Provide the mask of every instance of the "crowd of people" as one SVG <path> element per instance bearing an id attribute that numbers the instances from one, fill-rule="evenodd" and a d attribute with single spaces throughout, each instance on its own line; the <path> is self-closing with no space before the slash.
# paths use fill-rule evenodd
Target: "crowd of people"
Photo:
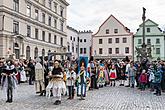
<path id="1" fill-rule="evenodd" d="M 140 62 L 129 61 L 128 57 L 120 61 L 116 60 L 94 60 L 92 56 L 88 62 L 84 60 L 84 59 L 72 62 L 67 60 L 63 61 L 54 60 L 53 62 L 43 61 L 39 58 L 34 59 L 36 60 L 13 60 L 9 59 L 5 60 L 0 60 L 0 76 L 2 89 L 6 90 L 7 96 L 7 102 L 11 103 L 13 100 L 13 89 L 15 89 L 17 84 L 24 83 L 29 83 L 29 85 L 35 85 L 36 94 L 43 96 L 49 97 L 53 96 L 57 99 L 53 104 L 57 105 L 61 104 L 61 95 L 68 95 L 68 99 L 74 99 L 75 93 L 77 93 L 77 96 L 80 97 L 80 100 L 85 100 L 87 90 L 90 90 L 102 88 L 106 86 L 112 87 L 119 86 L 123 86 L 127 87 L 140 89 L 142 91 L 150 89 L 151 92 L 155 92 L 156 97 L 161 95 L 161 92 L 165 92 L 165 62 L 161 61 L 156 61 L 150 62 L 146 59 Z M 115 84 L 119 81 L 119 85 Z"/>

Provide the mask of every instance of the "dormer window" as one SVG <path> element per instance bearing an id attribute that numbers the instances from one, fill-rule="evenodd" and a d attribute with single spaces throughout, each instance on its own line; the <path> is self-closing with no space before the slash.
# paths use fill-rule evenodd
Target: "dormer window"
<path id="1" fill-rule="evenodd" d="M 106 29 L 106 34 L 109 34 L 109 29 Z"/>
<path id="2" fill-rule="evenodd" d="M 147 32 L 149 33 L 150 32 L 150 28 L 147 28 Z"/>
<path id="3" fill-rule="evenodd" d="M 115 34 L 118 33 L 118 29 L 114 29 L 114 32 Z"/>

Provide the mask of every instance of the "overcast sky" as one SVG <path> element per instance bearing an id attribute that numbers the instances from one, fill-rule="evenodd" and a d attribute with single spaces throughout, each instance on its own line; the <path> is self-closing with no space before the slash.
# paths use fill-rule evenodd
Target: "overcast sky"
<path id="1" fill-rule="evenodd" d="M 142 7 L 145 7 L 146 9 L 146 19 L 150 19 L 159 24 L 159 27 L 164 30 L 165 26 L 165 0 L 67 0 L 70 5 L 68 6 L 67 15 L 67 25 L 68 25 L 78 30 L 91 30 L 95 33 L 98 29 L 101 24 L 112 14 L 113 15 L 127 27 L 132 30 L 130 31 L 132 32 L 136 32 L 136 30 L 142 22 Z"/>

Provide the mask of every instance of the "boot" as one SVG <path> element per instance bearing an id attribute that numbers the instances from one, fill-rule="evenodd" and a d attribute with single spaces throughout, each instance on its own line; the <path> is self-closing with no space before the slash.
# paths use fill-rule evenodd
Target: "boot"
<path id="1" fill-rule="evenodd" d="M 132 84 L 131 88 L 134 88 L 134 84 Z"/>
<path id="2" fill-rule="evenodd" d="M 109 85 L 112 86 L 112 83 Z"/>
<path id="3" fill-rule="evenodd" d="M 114 82 L 113 87 L 115 87 L 115 83 Z"/>

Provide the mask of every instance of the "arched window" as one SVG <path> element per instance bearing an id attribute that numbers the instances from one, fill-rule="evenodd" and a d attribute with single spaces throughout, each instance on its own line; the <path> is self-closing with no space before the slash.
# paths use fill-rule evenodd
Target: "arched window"
<path id="1" fill-rule="evenodd" d="M 34 58 L 37 58 L 38 56 L 38 48 L 36 47 L 34 51 Z"/>
<path id="2" fill-rule="evenodd" d="M 14 43 L 14 51 L 16 59 L 19 59 L 20 57 L 20 52 L 18 43 Z"/>
<path id="3" fill-rule="evenodd" d="M 42 49 L 42 56 L 45 56 L 45 49 Z"/>
<path id="4" fill-rule="evenodd" d="M 30 47 L 28 45 L 26 48 L 26 59 L 29 60 L 30 58 Z"/>

